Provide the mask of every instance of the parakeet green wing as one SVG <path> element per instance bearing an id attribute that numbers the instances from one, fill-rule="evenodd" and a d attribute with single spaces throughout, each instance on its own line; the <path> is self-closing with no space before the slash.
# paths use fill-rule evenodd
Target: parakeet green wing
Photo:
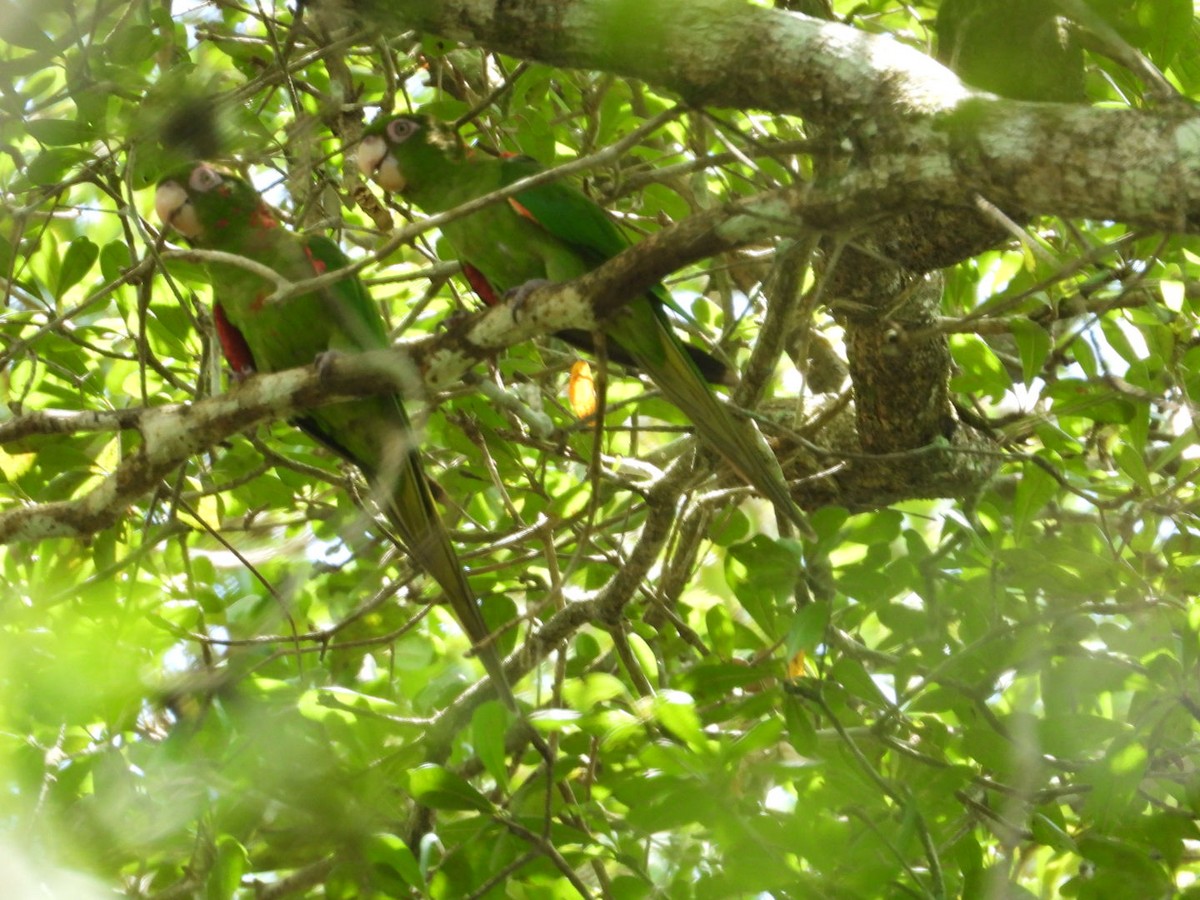
<path id="1" fill-rule="evenodd" d="M 397 396 L 387 395 L 327 405 L 307 411 L 296 423 L 314 438 L 360 468 L 369 479 L 378 502 L 414 559 L 443 589 L 499 693 L 510 707 L 517 708 L 501 664 L 456 552 L 437 511 L 404 407 Z M 224 351 L 241 373 L 277 371 L 310 364 L 327 352 L 356 352 L 389 346 L 385 324 L 361 281 L 353 275 L 328 286 L 279 299 L 271 297 L 275 284 L 242 267 L 222 262 L 208 262 L 217 307 L 215 316 Z M 232 253 L 265 265 L 293 283 L 345 266 L 348 261 L 337 245 L 320 236 L 298 236 L 284 227 L 248 183 L 204 164 L 194 164 L 161 181 L 155 200 L 161 219 L 181 232 L 194 246 Z"/>
<path id="2" fill-rule="evenodd" d="M 662 391 L 691 420 L 703 440 L 727 460 L 742 477 L 757 488 L 808 535 L 808 525 L 791 498 L 778 465 L 755 430 L 746 422 L 737 421 L 714 395 L 671 326 L 663 306 L 672 302 L 663 287 L 656 284 L 647 294 L 630 302 L 606 324 L 606 333 L 623 346 Z M 630 246 L 603 210 L 574 188 L 559 182 L 539 186 L 517 194 L 515 200 L 523 212 L 586 259 L 591 269 Z"/>
<path id="3" fill-rule="evenodd" d="M 600 207 L 572 186 L 557 181 L 522 191 L 509 201 L 494 204 L 442 226 L 443 234 L 461 261 L 481 276 L 493 290 L 502 293 L 537 279 L 565 281 L 583 274 L 625 249 L 629 243 Z M 701 440 L 718 453 L 806 536 L 813 536 L 807 519 L 791 497 L 778 462 L 750 422 L 737 419 L 713 393 L 685 345 L 675 333 L 661 305 L 670 297 L 660 285 L 630 302 L 605 325 L 605 332 L 692 422 Z M 400 116 L 370 125 L 358 155 L 360 167 L 388 190 L 398 191 L 428 212 L 443 212 L 541 170 L 536 163 L 525 160 L 471 157 L 440 123 L 422 116 Z"/>

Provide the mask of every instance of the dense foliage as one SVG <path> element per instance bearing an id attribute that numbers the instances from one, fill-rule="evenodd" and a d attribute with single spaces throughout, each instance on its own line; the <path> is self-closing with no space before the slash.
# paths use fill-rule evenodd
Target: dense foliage
<path id="1" fill-rule="evenodd" d="M 461 698 L 482 671 L 434 589 L 377 521 L 358 475 L 283 420 L 210 444 L 86 533 L 9 542 L 0 552 L 0 854 L 26 861 L 31 885 L 71 869 L 133 896 L 696 897 L 1057 896 L 1146 898 L 1186 894 L 1200 870 L 1200 638 L 1195 405 L 1200 396 L 1198 240 L 1110 221 L 1020 220 L 988 248 L 946 270 L 932 333 L 949 348 L 954 420 L 981 435 L 970 459 L 979 483 L 953 497 L 907 489 L 902 474 L 950 447 L 945 436 L 908 451 L 879 485 L 880 502 L 839 505 L 827 481 L 856 458 L 845 330 L 858 311 L 826 290 L 848 234 L 765 241 L 698 262 L 667 279 L 687 332 L 745 368 L 770 304 L 796 302 L 786 353 L 769 370 L 759 411 L 819 535 L 812 543 L 779 532 L 772 509 L 690 441 L 684 418 L 632 372 L 604 369 L 603 432 L 575 414 L 567 397 L 576 350 L 548 336 L 511 347 L 432 400 L 422 424 L 426 459 L 475 589 L 522 677 L 516 691 L 558 757 L 551 780 L 500 704 Z M 20 513 L 97 506 L 145 439 L 122 412 L 233 393 L 214 338 L 209 277 L 153 219 L 153 183 L 182 153 L 211 156 L 251 178 L 294 227 L 329 234 L 356 260 L 399 341 L 439 335 L 447 318 L 478 306 L 432 230 L 399 247 L 386 234 L 419 214 L 363 183 L 344 148 L 377 113 L 418 108 L 463 125 L 477 151 L 527 154 L 549 166 L 598 152 L 661 116 L 629 149 L 571 176 L 637 236 L 771 189 L 825 176 L 837 135 L 793 115 L 685 107 L 655 86 L 600 71 L 561 69 L 398 29 L 336 32 L 279 4 L 49 1 L 0 5 L 0 396 L 0 532 Z M 1082 104 L 1154 107 L 1113 43 L 1144 55 L 1184 97 L 1200 93 L 1200 40 L 1187 1 L 1079 3 L 1096 17 L 1064 58 L 1084 64 Z M 836 2 L 837 21 L 933 53 L 937 3 Z M 431 760 L 424 736 L 454 720 L 457 731 L 450 756 Z M 1004 4 L 961 11 L 978 42 Z M 855 363 L 887 372 L 887 354 Z"/>

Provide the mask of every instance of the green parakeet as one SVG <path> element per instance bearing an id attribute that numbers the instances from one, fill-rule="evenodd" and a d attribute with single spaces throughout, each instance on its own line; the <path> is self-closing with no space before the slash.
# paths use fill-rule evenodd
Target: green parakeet
<path id="1" fill-rule="evenodd" d="M 498 655 L 488 640 L 489 633 L 448 534 L 437 512 L 404 408 L 398 398 L 390 394 L 323 406 L 307 412 L 296 423 L 311 436 L 360 468 L 371 483 L 376 499 L 414 559 L 442 588 L 503 700 L 513 709 L 517 708 Z M 327 352 L 357 352 L 390 346 L 383 319 L 358 277 L 345 278 L 328 287 L 279 300 L 268 300 L 276 285 L 236 264 L 208 262 L 214 293 L 214 318 L 225 357 L 235 373 L 270 372 L 308 365 Z M 299 236 L 282 225 L 254 189 L 244 181 L 204 163 L 194 163 L 159 182 L 156 197 L 157 215 L 197 247 L 239 255 L 264 265 L 295 284 L 349 264 L 336 244 L 320 236 Z"/>
<path id="2" fill-rule="evenodd" d="M 1034 101 L 1083 103 L 1087 101 L 1084 54 L 1075 28 L 1061 16 L 1055 4 L 1037 0 L 943 0 L 937 11 L 938 59 L 958 74 L 966 84 L 1010 98 Z"/>
<path id="3" fill-rule="evenodd" d="M 457 255 L 472 286 L 486 303 L 496 303 L 500 295 L 536 281 L 562 282 L 580 276 L 629 247 L 629 242 L 599 206 L 568 184 L 557 182 L 538 186 L 443 225 L 440 230 Z M 605 323 L 605 333 L 617 359 L 628 356 L 693 423 L 701 439 L 724 458 L 740 476 L 766 496 L 808 538 L 814 533 L 789 493 L 780 468 L 754 426 L 735 418 L 705 382 L 726 380 L 724 372 L 704 372 L 706 354 L 679 340 L 663 307 L 672 301 L 664 288 L 658 284 Z M 494 158 L 468 154 L 461 141 L 442 124 L 425 116 L 398 116 L 377 121 L 367 128 L 357 156 L 360 169 L 387 191 L 397 192 L 430 214 L 444 212 L 542 170 L 538 164 L 526 158 Z"/>

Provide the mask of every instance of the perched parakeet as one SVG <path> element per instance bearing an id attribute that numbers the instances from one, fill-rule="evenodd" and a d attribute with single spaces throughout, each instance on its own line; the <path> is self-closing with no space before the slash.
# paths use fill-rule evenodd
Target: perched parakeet
<path id="1" fill-rule="evenodd" d="M 435 506 L 405 410 L 397 396 L 387 395 L 322 406 L 306 412 L 296 423 L 311 436 L 359 468 L 370 480 L 376 499 L 416 562 L 440 584 L 503 700 L 513 709 L 517 708 L 501 664 L 461 564 Z M 214 293 L 214 319 L 225 357 L 235 373 L 272 372 L 311 364 L 327 352 L 358 352 L 389 347 L 384 321 L 358 277 L 348 277 L 330 286 L 280 300 L 268 300 L 276 285 L 233 263 L 208 262 Z M 320 236 L 299 236 L 282 225 L 254 189 L 244 181 L 204 163 L 194 163 L 160 181 L 155 199 L 158 216 L 196 247 L 235 254 L 265 265 L 294 284 L 343 267 L 349 263 L 336 244 Z"/>
<path id="2" fill-rule="evenodd" d="M 954 71 L 969 85 L 1013 99 L 1035 101 L 1073 103 L 1087 102 L 1084 52 L 1076 29 L 1062 16 L 1056 4 L 1037 0 L 943 0 L 938 9 L 935 26 L 938 38 L 937 58 Z"/>
<path id="3" fill-rule="evenodd" d="M 521 191 L 506 202 L 494 204 L 441 226 L 442 233 L 462 263 L 471 285 L 487 302 L 533 281 L 563 282 L 582 275 L 628 247 L 629 242 L 601 208 L 578 190 L 560 181 Z M 699 351 L 679 340 L 663 307 L 671 298 L 659 284 L 604 323 L 609 345 L 617 345 L 693 423 L 701 439 L 724 458 L 750 485 L 758 489 L 806 536 L 812 537 L 811 528 L 789 493 L 782 472 L 755 428 L 748 422 L 736 419 L 705 382 L 726 380 L 722 373 L 706 379 Z M 469 155 L 459 139 L 446 126 L 426 116 L 398 116 L 377 121 L 367 128 L 357 156 L 360 169 L 387 191 L 397 192 L 430 214 L 443 212 L 541 171 L 539 164 L 527 158 L 497 158 Z"/>

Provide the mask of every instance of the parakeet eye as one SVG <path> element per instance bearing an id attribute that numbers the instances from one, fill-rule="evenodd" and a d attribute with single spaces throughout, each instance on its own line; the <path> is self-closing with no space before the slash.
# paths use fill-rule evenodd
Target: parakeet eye
<path id="1" fill-rule="evenodd" d="M 419 127 L 418 123 L 412 120 L 403 118 L 397 118 L 388 124 L 387 129 L 387 134 L 390 141 L 394 143 L 400 143 L 406 140 L 410 137 L 417 131 Z"/>
<path id="2" fill-rule="evenodd" d="M 192 171 L 189 180 L 190 189 L 200 192 L 206 192 L 221 184 L 223 180 L 220 174 L 214 169 L 206 165 L 201 165 Z"/>

